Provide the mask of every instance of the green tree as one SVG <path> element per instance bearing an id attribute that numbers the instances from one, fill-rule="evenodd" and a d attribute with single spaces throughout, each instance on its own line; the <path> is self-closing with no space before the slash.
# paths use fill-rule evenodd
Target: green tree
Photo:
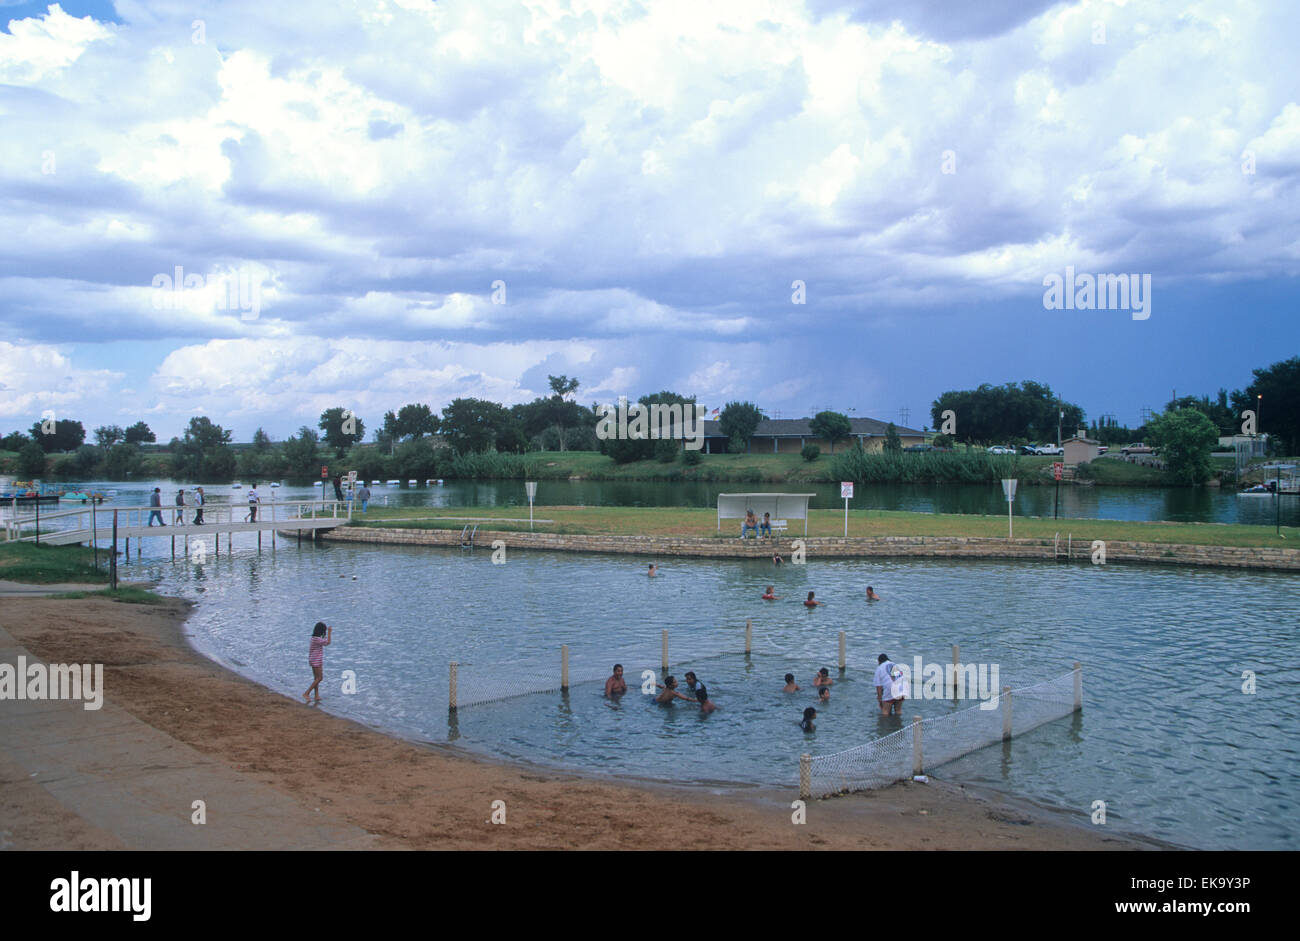
<path id="1" fill-rule="evenodd" d="M 99 426 L 94 431 L 97 445 L 102 448 L 108 448 L 125 439 L 125 431 L 119 426 L 115 425 Z"/>
<path id="2" fill-rule="evenodd" d="M 116 481 L 124 481 L 129 479 L 140 471 L 143 465 L 143 457 L 138 446 L 134 444 L 120 443 L 109 448 L 103 459 L 102 471 L 108 479 Z"/>
<path id="3" fill-rule="evenodd" d="M 252 441 L 253 450 L 260 452 L 268 451 L 272 446 L 272 438 L 265 432 L 263 428 L 259 427 L 254 433 Z"/>
<path id="4" fill-rule="evenodd" d="M 851 422 L 847 416 L 833 411 L 823 411 L 814 416 L 809 425 L 810 431 L 816 436 L 830 442 L 830 454 L 834 455 L 834 446 L 836 442 L 848 438 L 851 433 Z"/>
<path id="5" fill-rule="evenodd" d="M 314 477 L 319 470 L 320 464 L 317 453 L 319 434 L 309 426 L 304 425 L 300 427 L 298 435 L 287 438 L 281 448 L 287 472 L 290 476 L 305 477 Z"/>
<path id="6" fill-rule="evenodd" d="M 332 407 L 321 414 L 318 426 L 323 433 L 324 440 L 327 445 L 334 448 L 338 459 L 342 459 L 348 448 L 364 440 L 364 423 L 360 417 L 355 416 L 351 410 L 340 407 Z"/>
<path id="7" fill-rule="evenodd" d="M 17 470 L 20 475 L 31 478 L 45 478 L 46 453 L 38 441 L 32 439 L 20 449 L 17 458 Z"/>
<path id="8" fill-rule="evenodd" d="M 747 450 L 758 424 L 767 417 L 754 403 L 734 401 L 726 404 L 719 416 L 719 425 L 722 432 L 729 440 L 729 450 L 733 449 L 732 442 L 739 446 L 735 450 Z"/>
<path id="9" fill-rule="evenodd" d="M 945 392 L 932 403 L 931 418 L 935 428 L 943 426 L 943 412 L 950 410 L 956 415 L 956 438 L 961 441 L 999 443 L 1019 438 L 1042 441 L 1055 440 L 1059 420 L 1060 428 L 1073 430 L 1084 426 L 1084 413 L 1081 407 L 1060 400 L 1046 384 L 1027 380 L 1018 384 L 1013 382 L 998 386 L 983 384 L 976 389 Z"/>
<path id="10" fill-rule="evenodd" d="M 126 429 L 125 434 L 125 442 L 130 444 L 151 443 L 156 442 L 156 435 L 144 421 L 139 421 Z"/>
<path id="11" fill-rule="evenodd" d="M 20 451 L 25 444 L 32 440 L 27 435 L 20 431 L 13 431 L 0 440 L 0 450 L 15 451 Z"/>
<path id="12" fill-rule="evenodd" d="M 84 443 L 86 434 L 84 427 L 80 421 L 70 420 L 58 420 L 53 423 L 51 433 L 47 434 L 42 430 L 44 422 L 38 421 L 32 425 L 31 436 L 47 453 L 58 451 L 62 452 L 75 450 Z"/>
<path id="13" fill-rule="evenodd" d="M 1237 426 L 1236 431 L 1240 432 L 1241 412 L 1247 409 L 1259 411 L 1258 430 L 1279 442 L 1284 453 L 1292 455 L 1300 453 L 1300 355 L 1253 371 L 1254 379 L 1245 390 L 1234 392 L 1232 397 Z"/>
<path id="14" fill-rule="evenodd" d="M 414 403 L 405 405 L 397 413 L 395 426 L 398 437 L 408 437 L 412 439 L 418 439 L 427 434 L 431 435 L 437 433 L 439 428 L 439 421 L 427 404 Z"/>
<path id="15" fill-rule="evenodd" d="M 214 423 L 206 416 L 196 416 L 191 418 L 184 435 L 183 439 L 173 438 L 169 446 L 173 456 L 173 472 L 176 476 L 192 479 L 216 479 L 227 478 L 233 474 L 235 467 L 235 457 L 229 446 L 231 439 L 231 432 Z"/>
<path id="16" fill-rule="evenodd" d="M 901 452 L 902 448 L 902 443 L 895 424 L 891 422 L 887 425 L 884 446 L 885 451 L 894 453 Z"/>
<path id="17" fill-rule="evenodd" d="M 520 451 L 526 448 L 527 440 L 518 422 L 504 406 L 485 400 L 473 398 L 457 398 L 443 408 L 440 424 L 441 431 L 451 449 L 460 454 L 492 450 L 505 451 Z"/>
<path id="18" fill-rule="evenodd" d="M 1169 474 L 1180 483 L 1195 485 L 1203 483 L 1209 478 L 1211 470 L 1210 453 L 1218 438 L 1218 429 L 1204 413 L 1193 408 L 1164 412 L 1148 424 L 1148 442 L 1157 448 Z"/>

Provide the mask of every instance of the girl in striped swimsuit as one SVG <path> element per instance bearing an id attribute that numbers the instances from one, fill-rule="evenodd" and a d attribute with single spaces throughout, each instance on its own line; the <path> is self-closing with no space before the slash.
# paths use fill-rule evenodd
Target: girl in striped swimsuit
<path id="1" fill-rule="evenodd" d="M 310 695 L 315 691 L 315 702 L 320 703 L 319 686 L 323 678 L 323 648 L 331 643 L 332 635 L 332 627 L 328 627 L 324 622 L 316 622 L 310 643 L 309 654 L 309 663 L 314 673 L 314 681 L 303 695 L 304 702 L 310 702 Z"/>

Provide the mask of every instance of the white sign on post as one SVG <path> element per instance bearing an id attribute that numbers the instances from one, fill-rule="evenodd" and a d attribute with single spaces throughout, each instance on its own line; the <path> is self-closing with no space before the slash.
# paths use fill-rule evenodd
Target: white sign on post
<path id="1" fill-rule="evenodd" d="M 844 534 L 847 539 L 848 521 L 848 508 L 849 500 L 852 499 L 854 491 L 854 482 L 841 482 L 841 496 L 845 502 L 845 511 Z"/>
<path id="2" fill-rule="evenodd" d="M 530 506 L 530 532 L 533 527 L 533 505 L 536 492 L 537 482 L 533 481 L 528 481 L 525 483 L 526 491 Z"/>
<path id="3" fill-rule="evenodd" d="M 1013 538 L 1012 510 L 1013 506 L 1013 501 L 1016 491 L 1018 483 L 1018 479 L 1002 479 L 1001 483 L 1008 505 L 1009 538 Z"/>

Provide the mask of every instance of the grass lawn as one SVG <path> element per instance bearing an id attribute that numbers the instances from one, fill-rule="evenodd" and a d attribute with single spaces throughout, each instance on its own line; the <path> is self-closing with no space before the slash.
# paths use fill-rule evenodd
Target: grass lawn
<path id="1" fill-rule="evenodd" d="M 36 584 L 50 584 L 66 582 L 90 584 L 106 584 L 108 580 L 107 564 L 109 558 L 105 552 L 100 553 L 100 569 L 96 570 L 92 565 L 93 556 L 91 548 L 79 546 L 38 546 L 32 543 L 4 542 L 0 544 L 0 579 Z"/>
<path id="2" fill-rule="evenodd" d="M 134 587 L 119 587 L 116 591 L 105 589 L 97 591 L 81 591 L 60 593 L 48 596 L 55 599 L 76 599 L 100 597 L 123 603 L 152 605 L 161 604 L 164 598 L 148 590 Z"/>
<path id="3" fill-rule="evenodd" d="M 1282 539 L 1270 527 L 1232 524 L 1137 522 L 1099 520 L 1015 518 L 1015 537 L 1052 539 L 1058 531 L 1064 540 L 1069 533 L 1076 540 L 1103 540 L 1231 546 L 1300 548 L 1300 529 L 1284 526 Z M 558 507 L 543 506 L 535 508 L 536 517 L 555 521 L 534 526 L 536 531 L 573 534 L 684 535 L 736 539 L 740 526 L 739 520 L 724 520 L 720 535 L 714 508 Z M 898 536 L 951 536 L 1006 537 L 1007 517 L 868 510 L 849 511 L 849 535 L 861 537 Z M 479 523 L 480 528 L 527 532 L 526 508 L 508 507 L 406 508 L 372 508 L 363 520 L 355 520 L 351 525 L 428 529 L 463 529 L 466 521 L 438 519 L 444 517 L 526 518 L 524 523 Z M 810 510 L 808 536 L 843 536 L 844 529 L 843 510 Z M 792 520 L 788 537 L 802 536 L 802 524 Z"/>

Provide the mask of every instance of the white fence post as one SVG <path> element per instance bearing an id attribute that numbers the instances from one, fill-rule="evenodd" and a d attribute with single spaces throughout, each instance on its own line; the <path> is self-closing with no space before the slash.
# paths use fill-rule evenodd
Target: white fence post
<path id="1" fill-rule="evenodd" d="M 668 630 L 664 629 L 661 633 L 661 661 L 662 671 L 665 675 L 668 669 L 669 663 Z"/>
<path id="2" fill-rule="evenodd" d="M 1012 701 L 1011 688 L 1005 685 L 1002 690 L 1002 708 L 1003 728 L 1002 737 L 1005 742 L 1012 737 Z"/>
<path id="3" fill-rule="evenodd" d="M 838 669 L 842 674 L 846 668 L 846 632 L 840 629 L 838 637 Z"/>
<path id="4" fill-rule="evenodd" d="M 561 645 L 561 690 L 566 692 L 569 688 L 569 650 L 568 645 Z"/>
<path id="5" fill-rule="evenodd" d="M 1081 663 L 1076 661 L 1073 665 L 1073 682 L 1074 704 L 1074 711 L 1080 711 L 1082 707 L 1082 684 Z"/>
<path id="6" fill-rule="evenodd" d="M 747 619 L 745 635 L 745 654 L 747 657 L 751 654 L 752 648 L 752 619 Z"/>
<path id="7" fill-rule="evenodd" d="M 923 773 L 922 721 L 920 717 L 914 715 L 912 719 L 913 741 L 913 775 L 919 775 Z"/>
<path id="8" fill-rule="evenodd" d="M 452 661 L 449 666 L 449 711 L 457 711 L 457 696 L 458 662 Z"/>
<path id="9" fill-rule="evenodd" d="M 960 668 L 960 644 L 952 644 L 952 651 L 953 673 L 953 696 L 956 700 L 958 692 L 958 679 Z"/>
<path id="10" fill-rule="evenodd" d="M 811 756 L 806 753 L 800 755 L 799 764 L 799 775 L 800 779 L 799 790 L 800 799 L 806 800 L 811 799 Z"/>

